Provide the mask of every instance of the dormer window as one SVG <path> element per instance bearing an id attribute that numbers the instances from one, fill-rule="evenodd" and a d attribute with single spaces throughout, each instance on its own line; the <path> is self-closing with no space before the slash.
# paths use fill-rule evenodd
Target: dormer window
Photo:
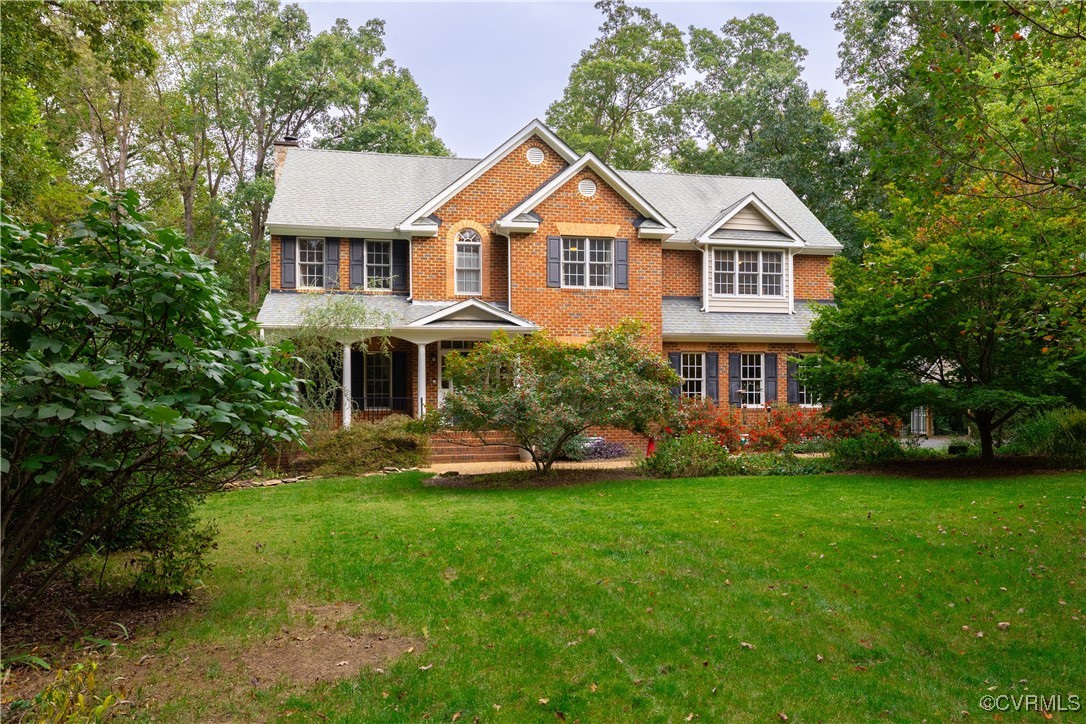
<path id="1" fill-rule="evenodd" d="M 717 296 L 747 296 L 780 297 L 784 294 L 783 276 L 784 272 L 783 252 L 777 251 L 737 250 L 731 249 L 714 249 L 713 254 L 713 294 Z"/>
<path id="2" fill-rule="evenodd" d="M 313 237 L 298 237 L 297 241 L 298 247 L 298 267 L 300 284 L 301 288 L 318 289 L 324 288 L 325 246 L 325 239 Z"/>

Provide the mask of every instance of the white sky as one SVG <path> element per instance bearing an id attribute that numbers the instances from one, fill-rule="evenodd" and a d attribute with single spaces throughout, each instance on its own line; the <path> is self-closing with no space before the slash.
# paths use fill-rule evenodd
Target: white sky
<path id="1" fill-rule="evenodd" d="M 482 157 L 536 116 L 542 119 L 549 104 L 560 97 L 572 66 L 597 35 L 602 16 L 587 2 L 301 2 L 309 14 L 314 32 L 329 28 L 336 18 L 345 17 L 354 28 L 374 16 L 386 21 L 387 56 L 410 70 L 430 103 L 430 110 L 437 122 L 437 133 L 458 157 Z M 834 76 L 837 65 L 837 46 L 840 40 L 831 17 L 836 2 L 627 2 L 650 7 L 661 19 L 674 23 L 685 32 L 691 25 L 718 30 L 729 19 L 761 12 L 773 16 L 781 28 L 809 51 L 803 76 L 812 90 L 827 90 L 832 101 L 844 96 L 844 86 Z"/>

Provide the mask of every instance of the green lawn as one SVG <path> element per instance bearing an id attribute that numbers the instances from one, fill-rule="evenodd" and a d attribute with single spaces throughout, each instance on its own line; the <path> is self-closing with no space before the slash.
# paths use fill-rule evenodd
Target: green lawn
<path id="1" fill-rule="evenodd" d="M 983 716 L 977 703 L 984 694 L 1086 694 L 1086 477 L 1069 474 L 998 480 L 926 481 L 856 475 L 797 478 L 743 478 L 624 482 L 550 489 L 477 491 L 425 488 L 418 473 L 398 476 L 329 480 L 217 495 L 205 508 L 223 530 L 205 605 L 173 623 L 152 642 L 134 645 L 130 657 L 166 642 L 173 651 L 260 641 L 289 623 L 288 601 L 358 603 L 357 617 L 384 630 L 427 639 L 425 652 L 405 656 L 385 670 L 309 690 L 225 681 L 214 666 L 204 681 L 152 712 L 163 719 L 298 718 L 338 721 L 380 720 L 487 721 L 586 721 L 717 719 L 775 721 L 781 711 L 793 721 L 943 720 Z M 1010 713 L 1003 720 L 1041 717 Z"/>

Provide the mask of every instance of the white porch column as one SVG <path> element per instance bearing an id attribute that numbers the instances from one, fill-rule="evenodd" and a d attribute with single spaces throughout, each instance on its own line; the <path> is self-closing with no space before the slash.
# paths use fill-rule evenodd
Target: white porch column
<path id="1" fill-rule="evenodd" d="M 418 344 L 417 383 L 417 404 L 418 416 L 421 417 L 426 413 L 426 344 Z"/>
<path id="2" fill-rule="evenodd" d="M 353 398 L 351 384 L 352 373 L 351 370 L 351 345 L 347 342 L 343 347 L 342 380 L 342 427 L 345 429 L 351 426 L 353 414 Z"/>

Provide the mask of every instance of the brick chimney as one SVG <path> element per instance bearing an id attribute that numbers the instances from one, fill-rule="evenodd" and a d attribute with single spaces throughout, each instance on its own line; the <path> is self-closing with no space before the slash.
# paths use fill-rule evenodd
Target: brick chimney
<path id="1" fill-rule="evenodd" d="M 288 149 L 292 147 L 296 148 L 299 147 L 299 139 L 295 136 L 286 135 L 282 140 L 274 141 L 274 182 L 277 187 L 283 165 L 286 159 Z"/>

